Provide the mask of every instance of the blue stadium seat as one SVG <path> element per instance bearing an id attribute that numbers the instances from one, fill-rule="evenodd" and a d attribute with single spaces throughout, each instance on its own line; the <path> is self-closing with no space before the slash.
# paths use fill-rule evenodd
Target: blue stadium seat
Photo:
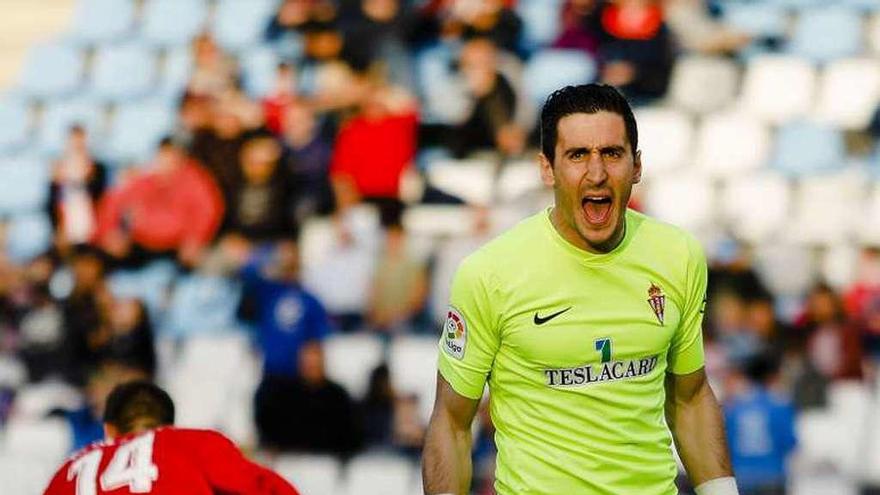
<path id="1" fill-rule="evenodd" d="M 41 98 L 71 94 L 80 86 L 84 73 L 84 60 L 82 52 L 77 48 L 59 43 L 46 43 L 32 48 L 28 53 L 19 83 L 23 92 L 29 95 Z"/>
<path id="2" fill-rule="evenodd" d="M 450 47 L 445 45 L 439 45 L 420 52 L 415 59 L 416 82 L 422 102 L 421 117 L 424 122 L 450 124 L 464 119 L 469 105 L 462 86 L 458 81 L 452 70 L 454 55 Z"/>
<path id="3" fill-rule="evenodd" d="M 277 2 L 273 0 L 221 0 L 217 6 L 214 16 L 212 31 L 220 46 L 230 51 L 236 52 L 253 46 L 259 43 L 269 19 L 274 12 Z"/>
<path id="4" fill-rule="evenodd" d="M 133 0 L 79 0 L 73 18 L 70 38 L 77 43 L 89 44 L 117 40 L 128 34 L 134 23 L 136 9 Z"/>
<path id="5" fill-rule="evenodd" d="M 843 137 L 840 132 L 828 126 L 804 122 L 796 122 L 782 127 L 778 132 L 774 154 L 771 162 L 773 167 L 784 174 L 792 176 L 804 176 L 834 169 L 842 166 L 845 155 L 845 147 Z"/>
<path id="6" fill-rule="evenodd" d="M 744 4 L 734 3 L 724 5 L 723 11 L 723 20 L 733 27 L 757 37 L 767 37 L 780 38 L 785 36 L 788 21 L 787 14 L 784 8 L 778 5 L 762 2 Z"/>
<path id="7" fill-rule="evenodd" d="M 795 30 L 788 48 L 791 53 L 802 56 L 819 63 L 823 63 L 858 54 L 862 47 L 862 24 L 861 14 L 855 9 L 839 6 L 826 7 L 801 10 Z"/>
<path id="8" fill-rule="evenodd" d="M 113 296 L 121 298 L 132 298 L 142 300 L 155 327 L 158 328 L 164 319 L 168 292 L 177 275 L 177 269 L 172 261 L 157 261 L 137 270 L 121 270 L 113 272 L 108 278 L 108 286 Z"/>
<path id="9" fill-rule="evenodd" d="M 796 9 L 807 8 L 835 2 L 836 0 L 828 1 L 830 0 L 765 0 L 766 3 L 780 6 L 789 9 Z"/>
<path id="10" fill-rule="evenodd" d="M 92 72 L 91 91 L 96 98 L 107 101 L 120 102 L 143 96 L 149 93 L 155 85 L 157 72 L 156 67 L 156 57 L 154 51 L 146 45 L 138 44 L 125 44 L 102 46 L 96 53 Z"/>
<path id="11" fill-rule="evenodd" d="M 185 44 L 192 40 L 196 35 L 204 29 L 207 15 L 207 8 L 205 0 L 150 0 L 146 5 L 143 13 L 142 36 L 151 43 L 164 46 L 169 46 Z"/>
<path id="12" fill-rule="evenodd" d="M 876 0 L 837 0 L 838 4 L 852 7 L 860 9 L 864 11 L 876 11 L 880 10 L 880 3 Z"/>
<path id="13" fill-rule="evenodd" d="M 50 177 L 50 168 L 48 162 L 32 155 L 17 155 L 0 158 L 0 216 L 6 216 L 31 212 L 39 210 L 43 208 L 48 197 L 48 192 Z"/>
<path id="14" fill-rule="evenodd" d="M 276 53 L 268 48 L 262 47 L 253 49 L 242 55 L 241 59 L 243 65 L 242 69 L 245 89 L 250 96 L 256 98 L 264 97 L 272 88 L 275 82 L 278 64 L 280 61 Z"/>
<path id="15" fill-rule="evenodd" d="M 156 145 L 162 137 L 172 131 L 176 117 L 175 112 L 167 102 L 161 100 L 129 103 L 118 107 L 111 124 L 103 154 L 113 163 L 120 166 L 143 163 L 152 158 Z"/>
<path id="16" fill-rule="evenodd" d="M 525 69 L 523 79 L 523 87 L 527 88 L 528 94 L 532 101 L 541 106 L 547 96 L 553 91 L 565 85 L 589 83 L 595 79 L 597 71 L 595 62 L 586 53 L 575 50 L 566 50 L 548 49 L 537 53 L 529 60 Z"/>
<path id="17" fill-rule="evenodd" d="M 560 33 L 560 17 L 559 13 L 563 3 L 558 0 L 533 0 L 517 2 L 516 11 L 522 19 L 524 30 L 523 34 L 525 47 L 529 51 L 550 45 Z"/>
<path id="18" fill-rule="evenodd" d="M 240 327 L 236 314 L 241 294 L 240 284 L 230 279 L 215 276 L 199 275 L 191 275 L 178 280 L 171 299 L 168 316 L 163 329 L 166 337 L 185 337 L 200 333 L 216 333 L 222 331 L 234 330 Z"/>
<path id="19" fill-rule="evenodd" d="M 7 227 L 5 248 L 8 255 L 13 262 L 22 263 L 46 252 L 52 244 L 53 230 L 51 222 L 45 213 L 40 212 L 14 216 Z"/>
<path id="20" fill-rule="evenodd" d="M 38 137 L 38 148 L 43 152 L 50 154 L 57 154 L 62 150 L 71 126 L 75 124 L 85 126 L 88 132 L 90 145 L 94 145 L 103 133 L 104 114 L 100 105 L 91 99 L 79 98 L 68 100 L 63 100 L 49 103 L 44 111 Z"/>
<path id="21" fill-rule="evenodd" d="M 25 100 L 11 96 L 5 96 L 0 101 L 0 152 L 5 153 L 16 150 L 27 144 L 29 135 L 31 130 L 31 114 L 29 106 Z"/>
<path id="22" fill-rule="evenodd" d="M 168 51 L 164 58 L 158 92 L 163 96 L 175 99 L 182 95 L 187 85 L 191 75 L 193 66 L 192 54 L 189 46 L 183 46 Z"/>

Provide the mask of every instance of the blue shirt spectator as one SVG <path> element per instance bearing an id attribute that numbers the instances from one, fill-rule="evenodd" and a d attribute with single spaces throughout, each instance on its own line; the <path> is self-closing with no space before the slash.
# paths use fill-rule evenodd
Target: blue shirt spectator
<path id="1" fill-rule="evenodd" d="M 299 351 L 305 342 L 322 339 L 331 332 L 327 314 L 321 303 L 301 287 L 296 278 L 298 272 L 297 249 L 292 241 L 280 241 L 274 250 L 258 250 L 243 270 L 242 275 L 245 285 L 246 306 L 250 306 L 249 315 L 256 325 L 259 343 L 264 355 L 264 376 L 297 377 Z"/>
<path id="2" fill-rule="evenodd" d="M 739 487 L 744 494 L 784 494 L 787 475 L 786 459 L 796 445 L 794 426 L 795 412 L 793 405 L 789 400 L 771 391 L 769 384 L 775 374 L 775 366 L 765 357 L 757 357 L 745 367 L 750 383 L 743 383 L 725 405 L 725 420 L 732 463 Z"/>

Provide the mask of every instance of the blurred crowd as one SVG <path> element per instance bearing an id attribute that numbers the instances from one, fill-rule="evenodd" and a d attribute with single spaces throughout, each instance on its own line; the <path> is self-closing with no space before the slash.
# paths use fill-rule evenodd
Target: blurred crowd
<path id="1" fill-rule="evenodd" d="M 445 286 L 456 261 L 488 237 L 491 209 L 424 184 L 427 158 L 488 156 L 502 167 L 508 160 L 534 156 L 536 108 L 524 94 L 520 79 L 523 64 L 539 47 L 528 44 L 513 0 L 431 0 L 417 4 L 398 0 L 283 0 L 265 30 L 264 41 L 281 55 L 271 91 L 259 101 L 247 95 L 237 60 L 206 33 L 192 41 L 193 73 L 179 104 L 175 131 L 160 142 L 150 163 L 111 168 L 91 153 L 87 128 L 71 126 L 63 152 L 55 160 L 46 210 L 55 229 L 51 250 L 23 264 L 0 255 L 0 357 L 24 363 L 29 383 L 58 379 L 78 387 L 86 398 L 81 409 L 53 411 L 69 420 L 78 447 L 101 437 L 101 403 L 113 384 L 131 378 L 157 375 L 157 321 L 152 302 L 114 294 L 107 281 L 110 274 L 142 270 L 158 263 L 173 264 L 176 273 L 230 277 L 241 285 L 241 297 L 232 302 L 236 318 L 249 328 L 263 360 L 262 380 L 254 394 L 254 416 L 260 447 L 275 451 L 325 452 L 346 456 L 363 449 L 382 448 L 416 456 L 425 433 L 416 398 L 393 389 L 385 363 L 372 371 L 366 396 L 358 402 L 325 375 L 322 339 L 336 332 L 370 332 L 388 338 L 407 333 L 436 334 L 438 316 L 428 301 Z M 792 419 L 798 411 L 825 406 L 827 385 L 844 380 L 874 380 L 873 358 L 880 353 L 880 250 L 863 250 L 857 283 L 841 292 L 819 283 L 808 293 L 794 319 L 785 317 L 751 261 L 749 246 L 734 241 L 712 252 L 705 328 L 707 369 L 725 405 L 734 460 L 742 482 L 758 487 L 784 484 L 785 458 L 796 445 Z M 752 43 L 775 44 L 729 28 L 713 15 L 714 4 L 696 0 L 565 0 L 558 12 L 561 30 L 549 46 L 587 52 L 598 64 L 597 80 L 618 86 L 636 105 L 665 96 L 674 61 L 682 52 L 731 56 Z M 358 243 L 358 233 L 345 218 L 363 204 L 377 211 L 381 230 L 365 305 L 360 311 L 332 311 L 301 283 L 300 230 L 313 219 L 327 219 L 340 246 Z M 472 235 L 442 256 L 426 259 L 411 254 L 409 234 L 402 220 L 407 207 L 416 204 L 452 204 L 468 209 Z M 432 117 L 415 86 L 415 54 L 439 46 L 451 49 L 456 94 L 445 95 L 455 119 Z M 475 486 L 491 485 L 491 420 L 481 412 L 482 432 L 476 442 Z M 0 425 L 15 405 L 14 390 L 0 391 Z"/>

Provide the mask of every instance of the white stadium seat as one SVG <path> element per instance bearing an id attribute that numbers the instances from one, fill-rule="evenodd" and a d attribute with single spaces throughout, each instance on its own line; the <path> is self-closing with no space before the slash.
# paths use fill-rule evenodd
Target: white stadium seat
<path id="1" fill-rule="evenodd" d="M 44 491 L 55 471 L 60 464 L 60 460 L 52 459 L 36 459 L 24 457 L 12 453 L 0 452 L 0 485 L 4 494 L 15 495 L 38 494 Z"/>
<path id="2" fill-rule="evenodd" d="M 430 165 L 427 171 L 428 183 L 439 190 L 464 200 L 467 204 L 480 205 L 488 205 L 493 200 L 495 181 L 495 164 L 485 160 L 439 160 Z"/>
<path id="3" fill-rule="evenodd" d="M 874 54 L 880 54 L 880 13 L 878 13 L 873 15 L 868 23 L 868 32 L 867 36 L 868 40 L 868 44 Z"/>
<path id="4" fill-rule="evenodd" d="M 870 58 L 854 58 L 833 61 L 825 68 L 820 77 L 815 114 L 819 120 L 845 129 L 861 130 L 867 127 L 880 100 L 880 61 Z"/>
<path id="5" fill-rule="evenodd" d="M 412 479 L 418 475 L 416 467 L 409 461 L 405 459 L 386 455 L 368 455 L 355 457 L 347 466 L 346 489 L 342 493 L 346 495 L 411 495 Z"/>
<path id="6" fill-rule="evenodd" d="M 858 231 L 858 237 L 861 242 L 867 244 L 874 246 L 880 246 L 880 225 L 877 221 L 880 216 L 880 183 L 873 188 L 868 199 L 863 205 L 860 211 L 862 219 Z"/>
<path id="7" fill-rule="evenodd" d="M 63 419 L 12 419 L 5 426 L 6 433 L 3 443 L 3 452 L 24 458 L 59 462 L 69 453 L 73 436 L 67 421 Z"/>
<path id="8" fill-rule="evenodd" d="M 415 394 L 418 399 L 418 406 L 423 420 L 426 425 L 433 407 L 436 383 L 438 347 L 438 337 L 400 336 L 393 341 L 389 351 L 389 365 L 392 387 L 400 393 L 405 394 Z"/>
<path id="9" fill-rule="evenodd" d="M 342 476 L 342 467 L 339 461 L 335 457 L 320 455 L 304 455 L 282 455 L 273 463 L 273 467 L 277 473 L 295 485 L 299 492 L 305 495 L 310 494 L 319 494 L 336 495 L 339 490 L 340 480 Z"/>
<path id="10" fill-rule="evenodd" d="M 473 231 L 475 220 L 473 212 L 471 208 L 459 205 L 418 205 L 407 208 L 403 215 L 402 222 L 406 231 L 414 235 L 439 237 L 456 236 L 463 236 Z"/>
<path id="11" fill-rule="evenodd" d="M 836 290 L 841 291 L 847 290 L 856 281 L 859 258 L 859 248 L 852 244 L 839 243 L 828 247 L 823 254 L 820 267 L 821 274 L 823 279 Z"/>
<path id="12" fill-rule="evenodd" d="M 383 344 L 377 335 L 363 333 L 365 334 L 343 334 L 330 336 L 324 341 L 325 364 L 327 374 L 330 379 L 337 382 L 347 390 L 354 400 L 361 400 L 365 395 L 369 385 L 370 374 L 384 359 Z"/>
<path id="13" fill-rule="evenodd" d="M 672 101 L 677 107 L 690 112 L 702 114 L 719 110 L 725 108 L 736 96 L 739 80 L 739 71 L 735 62 L 726 58 L 695 55 L 690 55 L 679 57 L 674 67 L 670 83 L 669 95 Z"/>
<path id="14" fill-rule="evenodd" d="M 749 242 L 758 243 L 771 238 L 789 218 L 789 212 L 791 192 L 788 182 L 778 174 L 768 172 L 759 174 L 744 175 L 735 177 L 725 185 L 721 197 L 720 211 L 725 221 L 738 237 Z"/>
<path id="15" fill-rule="evenodd" d="M 756 246 L 754 254 L 754 266 L 761 280 L 773 295 L 783 297 L 799 297 L 804 295 L 813 285 L 818 278 L 818 270 L 811 250 L 807 246 L 777 242 L 772 243 L 763 243 Z"/>
<path id="16" fill-rule="evenodd" d="M 507 163 L 503 165 L 497 181 L 497 187 L 498 199 L 504 202 L 514 202 L 529 193 L 546 189 L 541 181 L 540 170 L 537 160 L 523 160 L 523 161 Z"/>
<path id="17" fill-rule="evenodd" d="M 816 80 L 816 68 L 807 60 L 797 57 L 781 55 L 761 55 L 750 60 L 745 73 L 741 96 L 743 108 L 753 115 L 770 123 L 779 124 L 805 115 L 813 105 Z"/>
<path id="18" fill-rule="evenodd" d="M 678 174 L 655 178 L 647 184 L 646 201 L 646 209 L 648 213 L 654 215 L 660 219 L 687 229 L 696 230 L 709 224 L 714 218 L 714 191 L 710 182 L 704 175 L 692 174 Z"/>
<path id="19" fill-rule="evenodd" d="M 663 175 L 670 171 L 689 165 L 692 158 L 693 126 L 691 119 L 685 114 L 675 109 L 654 107 L 635 110 L 638 125 L 639 147 L 642 151 L 643 173 L 647 177 L 655 177 Z"/>
<path id="20" fill-rule="evenodd" d="M 794 198 L 793 214 L 787 225 L 787 233 L 791 239 L 797 242 L 825 245 L 838 241 L 848 239 L 855 235 L 861 223 L 861 218 L 853 212 L 861 211 L 865 204 L 867 180 L 859 170 L 845 170 L 839 173 L 817 175 L 804 178 L 798 186 Z"/>
<path id="21" fill-rule="evenodd" d="M 47 381 L 29 385 L 21 389 L 16 396 L 15 409 L 15 414 L 17 418 L 28 419 L 43 418 L 54 409 L 76 409 L 82 405 L 80 393 L 72 386 L 59 382 Z"/>
<path id="22" fill-rule="evenodd" d="M 719 178 L 736 177 L 765 165 L 771 148 L 772 136 L 768 126 L 753 117 L 741 112 L 729 112 L 709 115 L 704 120 L 697 134 L 697 147 L 695 165 L 710 176 Z"/>

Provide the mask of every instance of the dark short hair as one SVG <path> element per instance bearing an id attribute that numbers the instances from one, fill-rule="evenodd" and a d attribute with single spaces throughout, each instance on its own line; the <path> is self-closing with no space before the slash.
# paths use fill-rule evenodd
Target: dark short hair
<path id="1" fill-rule="evenodd" d="M 606 111 L 620 115 L 624 121 L 628 141 L 634 155 L 638 147 L 638 135 L 636 122 L 632 109 L 623 95 L 612 86 L 603 84 L 587 84 L 575 86 L 566 86 L 550 94 L 542 109 L 540 119 L 541 141 L 541 150 L 545 157 L 552 163 L 555 158 L 555 148 L 557 140 L 558 124 L 563 117 L 578 113 L 586 113 L 590 114 Z"/>
<path id="2" fill-rule="evenodd" d="M 106 400 L 103 422 L 116 427 L 121 434 L 127 434 L 139 427 L 150 428 L 174 424 L 175 411 L 173 401 L 167 393 L 159 387 L 151 382 L 143 380 L 138 380 L 121 384 L 115 387 Z"/>

